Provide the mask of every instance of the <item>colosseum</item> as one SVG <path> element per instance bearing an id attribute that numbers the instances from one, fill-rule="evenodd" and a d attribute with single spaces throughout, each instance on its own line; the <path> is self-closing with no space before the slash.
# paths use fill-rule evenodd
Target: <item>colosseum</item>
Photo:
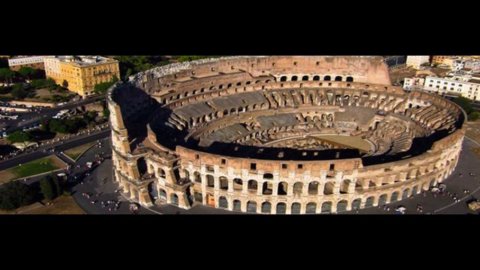
<path id="1" fill-rule="evenodd" d="M 119 82 L 110 89 L 107 96 L 112 130 L 112 154 L 114 178 L 125 195 L 144 206 L 170 204 L 187 209 L 199 204 L 231 211 L 264 214 L 309 214 L 336 213 L 382 205 L 413 196 L 445 180 L 456 167 L 463 142 L 465 114 L 457 105 L 439 96 L 421 92 L 407 92 L 391 85 L 388 68 L 380 56 L 240 56 L 218 58 L 173 64 L 152 69 L 130 77 L 129 82 Z"/>

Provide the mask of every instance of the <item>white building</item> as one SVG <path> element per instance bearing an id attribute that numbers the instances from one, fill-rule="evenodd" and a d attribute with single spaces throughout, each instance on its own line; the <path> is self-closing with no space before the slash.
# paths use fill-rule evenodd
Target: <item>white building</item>
<path id="1" fill-rule="evenodd" d="M 420 69 L 421 64 L 430 63 L 430 56 L 407 56 L 407 58 L 406 63 L 407 67 L 412 67 L 416 69 Z"/>
<path id="2" fill-rule="evenodd" d="M 17 70 L 22 67 L 29 67 L 41 69 L 44 69 L 44 58 L 47 56 L 21 56 L 17 57 L 8 59 L 8 63 L 11 70 Z"/>
<path id="3" fill-rule="evenodd" d="M 425 80 L 425 78 L 415 77 L 411 78 L 405 78 L 403 88 L 406 90 L 410 90 L 419 89 L 419 90 L 423 89 Z"/>
<path id="4" fill-rule="evenodd" d="M 427 76 L 424 83 L 424 90 L 437 93 L 441 95 L 450 94 L 456 94 L 476 101 L 480 101 L 480 79 L 472 76 L 459 76 L 440 78 L 439 77 Z"/>

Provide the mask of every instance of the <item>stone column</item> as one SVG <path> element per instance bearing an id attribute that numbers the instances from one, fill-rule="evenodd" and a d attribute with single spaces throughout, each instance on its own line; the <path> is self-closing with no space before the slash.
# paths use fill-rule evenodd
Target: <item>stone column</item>
<path id="1" fill-rule="evenodd" d="M 272 196 L 277 196 L 278 194 L 278 188 L 279 182 L 273 182 L 272 185 Z"/>
<path id="2" fill-rule="evenodd" d="M 340 183 L 338 182 L 336 182 L 334 183 L 333 194 L 338 195 L 336 194 L 340 194 Z"/>
<path id="3" fill-rule="evenodd" d="M 233 179 L 228 179 L 228 192 L 234 192 L 233 185 Z"/>
<path id="4" fill-rule="evenodd" d="M 257 181 L 257 195 L 262 195 L 263 193 L 262 194 L 263 188 L 263 184 L 264 182 Z"/>
<path id="5" fill-rule="evenodd" d="M 242 186 L 242 193 L 244 194 L 248 194 L 248 181 L 244 181 L 243 179 Z"/>

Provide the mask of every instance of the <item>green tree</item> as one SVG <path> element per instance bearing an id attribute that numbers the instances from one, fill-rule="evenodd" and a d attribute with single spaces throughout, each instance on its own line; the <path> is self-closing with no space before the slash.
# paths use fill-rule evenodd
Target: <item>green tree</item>
<path id="1" fill-rule="evenodd" d="M 30 67 L 21 67 L 18 71 L 19 74 L 25 79 L 26 79 L 30 80 L 37 72 L 36 70 Z"/>
<path id="2" fill-rule="evenodd" d="M 16 131 L 8 135 L 7 140 L 11 143 L 24 142 L 29 141 L 32 139 L 29 133 L 28 133 L 21 131 Z"/>
<path id="3" fill-rule="evenodd" d="M 41 193 L 45 199 L 49 201 L 53 200 L 56 196 L 55 187 L 55 185 L 51 177 L 49 176 L 45 177 L 40 180 L 40 189 Z"/>
<path id="4" fill-rule="evenodd" d="M 26 98 L 29 94 L 29 92 L 28 92 L 23 84 L 24 83 L 18 83 L 14 85 L 13 85 L 11 93 L 12 97 L 13 97 L 16 99 L 22 99 Z"/>
<path id="5" fill-rule="evenodd" d="M 119 79 L 115 76 L 113 76 L 112 80 L 108 82 L 100 83 L 95 85 L 94 90 L 95 93 L 98 94 L 105 94 L 111 86 L 115 84 Z"/>
<path id="6" fill-rule="evenodd" d="M 455 98 L 453 101 L 457 104 L 468 114 L 470 114 L 473 110 L 472 103 L 471 105 L 472 101 L 464 97 L 457 97 L 459 98 Z"/>
<path id="7" fill-rule="evenodd" d="M 480 112 L 476 111 L 474 111 L 469 114 L 468 115 L 468 120 L 471 121 L 475 121 L 479 119 L 480 117 Z"/>
<path id="8" fill-rule="evenodd" d="M 62 86 L 65 88 L 68 88 L 69 85 L 67 80 L 65 80 L 62 82 Z"/>
<path id="9" fill-rule="evenodd" d="M 61 196 L 63 193 L 63 184 L 57 175 L 53 174 L 52 173 L 51 177 L 53 181 L 53 184 L 55 188 L 55 191 L 56 197 Z"/>
<path id="10" fill-rule="evenodd" d="M 11 70 L 8 68 L 0 68 L 0 81 L 7 83 L 12 83 L 13 80 L 15 76 L 15 72 Z"/>
<path id="11" fill-rule="evenodd" d="M 33 203 L 37 197 L 37 193 L 34 188 L 19 181 L 13 181 L 0 186 L 0 209 L 11 210 L 15 209 L 19 207 Z"/>
<path id="12" fill-rule="evenodd" d="M 48 129 L 50 132 L 59 133 L 68 133 L 68 127 L 62 120 L 58 119 L 51 119 L 48 124 Z"/>

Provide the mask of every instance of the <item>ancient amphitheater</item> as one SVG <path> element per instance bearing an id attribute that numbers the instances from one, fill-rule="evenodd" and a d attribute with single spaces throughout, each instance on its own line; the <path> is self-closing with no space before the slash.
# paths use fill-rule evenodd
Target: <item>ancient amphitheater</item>
<path id="1" fill-rule="evenodd" d="M 145 206 L 156 204 L 172 204 L 186 209 L 198 204 L 234 211 L 270 214 L 308 214 L 335 213 L 386 204 L 412 196 L 446 179 L 452 172 L 457 164 L 465 131 L 462 127 L 465 116 L 462 110 L 454 104 L 440 97 L 420 92 L 405 92 L 401 88 L 391 86 L 387 67 L 381 57 L 313 56 L 254 56 L 217 58 L 160 67 L 135 75 L 126 83 L 118 83 L 109 90 L 108 97 L 112 130 L 114 178 L 127 196 Z"/>

